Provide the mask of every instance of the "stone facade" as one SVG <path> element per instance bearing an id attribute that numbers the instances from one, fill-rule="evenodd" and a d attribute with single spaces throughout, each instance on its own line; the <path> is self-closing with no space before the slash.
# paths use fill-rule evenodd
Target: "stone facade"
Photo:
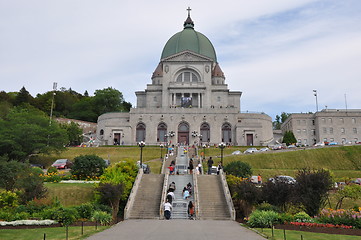
<path id="1" fill-rule="evenodd" d="M 291 114 L 281 126 L 282 132 L 289 131 L 293 132 L 299 144 L 308 145 L 312 145 L 318 142 L 334 142 L 339 144 L 354 143 L 361 141 L 361 109 L 325 109 L 319 112 L 306 114 L 299 113 Z"/>
<path id="2" fill-rule="evenodd" d="M 184 30 L 174 35 L 167 43 L 163 51 L 161 60 L 152 76 L 152 83 L 148 84 L 145 90 L 136 92 L 137 100 L 137 107 L 131 109 L 129 113 L 105 113 L 98 118 L 97 135 L 98 140 L 104 145 L 117 144 L 133 145 L 140 141 L 153 145 L 162 143 L 209 144 L 213 145 L 222 142 L 234 145 L 267 145 L 273 140 L 272 119 L 268 115 L 260 113 L 241 113 L 240 99 L 242 94 L 240 91 L 230 91 L 225 81 L 225 77 L 216 59 L 215 52 L 211 43 L 205 36 L 195 31 L 192 21 L 188 15 Z M 202 42 L 197 41 L 201 36 Z M 178 50 L 183 48 L 187 50 Z"/>

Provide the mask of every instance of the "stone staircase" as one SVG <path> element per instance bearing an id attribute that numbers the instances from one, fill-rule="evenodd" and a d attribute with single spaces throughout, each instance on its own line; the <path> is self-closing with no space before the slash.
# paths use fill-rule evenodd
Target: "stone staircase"
<path id="1" fill-rule="evenodd" d="M 134 202 L 132 209 L 130 211 L 129 219 L 159 219 L 159 209 L 161 202 L 162 189 L 164 180 L 164 174 L 144 174 L 141 180 Z"/>
<path id="2" fill-rule="evenodd" d="M 228 208 L 221 182 L 221 179 L 219 175 L 200 175 L 197 177 L 198 185 L 199 207 L 199 218 L 203 220 L 207 219 L 220 220 L 230 220 L 231 216 Z"/>
<path id="3" fill-rule="evenodd" d="M 172 203 L 173 208 L 172 215 L 172 219 L 187 219 L 188 217 L 187 208 L 188 210 L 188 204 L 190 200 L 194 203 L 193 195 L 191 195 L 191 197 L 186 200 L 183 199 L 183 189 L 189 182 L 193 185 L 193 176 L 189 174 L 184 174 L 186 175 L 170 175 L 169 178 L 169 183 L 174 182 L 175 182 L 176 186 L 175 195 L 175 199 Z"/>

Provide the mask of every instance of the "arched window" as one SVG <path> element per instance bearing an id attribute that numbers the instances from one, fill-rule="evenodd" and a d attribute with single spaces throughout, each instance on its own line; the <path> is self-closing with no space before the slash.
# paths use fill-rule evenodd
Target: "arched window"
<path id="1" fill-rule="evenodd" d="M 200 141 L 203 142 L 210 142 L 210 127 L 208 123 L 203 123 L 200 128 L 200 134 L 201 136 Z"/>
<path id="2" fill-rule="evenodd" d="M 220 141 L 227 143 L 231 143 L 232 141 L 231 127 L 229 123 L 226 123 L 222 125 L 222 140 Z"/>
<path id="3" fill-rule="evenodd" d="M 178 129 L 178 143 L 183 144 L 189 144 L 189 127 L 188 123 L 184 122 L 183 122 L 179 124 Z"/>
<path id="4" fill-rule="evenodd" d="M 161 123 L 158 125 L 157 132 L 157 141 L 160 142 L 166 142 L 166 138 L 165 136 L 167 133 L 167 125 L 165 123 Z"/>
<path id="5" fill-rule="evenodd" d="M 146 128 L 144 123 L 138 123 L 137 127 L 136 128 L 136 142 L 145 141 L 146 132 Z"/>
<path id="6" fill-rule="evenodd" d="M 104 130 L 102 128 L 100 131 L 100 135 L 104 135 Z"/>
<path id="7" fill-rule="evenodd" d="M 198 82 L 200 81 L 198 76 L 199 75 L 194 72 L 189 70 L 185 71 L 184 71 L 177 76 L 176 81 L 177 82 L 182 82 L 186 83 L 193 82 Z"/>

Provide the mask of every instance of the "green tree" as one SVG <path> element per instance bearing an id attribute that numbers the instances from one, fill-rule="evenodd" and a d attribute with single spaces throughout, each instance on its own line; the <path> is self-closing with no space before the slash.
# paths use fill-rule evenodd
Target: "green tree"
<path id="1" fill-rule="evenodd" d="M 75 157 L 73 166 L 71 170 L 72 175 L 76 175 L 78 179 L 85 179 L 88 177 L 98 177 L 102 175 L 104 170 L 106 166 L 104 160 L 101 158 L 95 155 L 80 155 L 82 156 Z"/>
<path id="2" fill-rule="evenodd" d="M 287 119 L 291 114 L 283 112 L 282 111 L 281 116 L 277 115 L 276 114 L 275 121 L 273 121 L 273 128 L 277 130 L 281 129 L 281 126 Z"/>
<path id="3" fill-rule="evenodd" d="M 303 205 L 306 211 L 310 216 L 314 216 L 318 213 L 320 209 L 324 204 L 327 199 L 329 190 L 332 188 L 333 182 L 331 175 L 329 171 L 323 169 L 315 170 L 303 169 L 298 171 L 296 178 L 297 183 L 295 186 L 294 197 L 294 201 Z"/>
<path id="4" fill-rule="evenodd" d="M 70 124 L 65 123 L 60 125 L 61 128 L 66 130 L 67 132 L 68 137 L 69 141 L 69 146 L 75 146 L 80 145 L 80 144 L 82 141 L 82 130 L 77 123 L 73 122 L 68 123 Z"/>
<path id="5" fill-rule="evenodd" d="M 0 118 L 0 156 L 7 156 L 11 160 L 25 161 L 31 154 L 46 153 L 54 151 L 59 151 L 64 149 L 64 145 L 68 142 L 66 131 L 61 129 L 55 121 L 50 126 L 49 119 L 45 114 L 31 106 L 26 107 L 28 108 L 15 108 L 1 120 Z"/>
<path id="6" fill-rule="evenodd" d="M 98 116 L 104 113 L 118 111 L 124 111 L 126 110 L 123 105 L 124 100 L 121 92 L 117 90 L 110 87 L 105 89 L 95 91 L 94 101 L 95 107 L 95 111 L 98 115 Z"/>
<path id="7" fill-rule="evenodd" d="M 25 103 L 32 104 L 33 104 L 33 98 L 30 94 L 25 88 L 26 87 L 22 87 L 17 95 L 16 94 L 14 105 L 17 106 L 18 106 Z"/>
<path id="8" fill-rule="evenodd" d="M 361 199 L 361 186 L 359 185 L 354 184 L 350 185 L 346 185 L 344 188 L 337 191 L 336 195 L 335 195 L 337 200 L 336 209 L 338 209 L 342 208 L 342 204 L 344 199 L 347 198 L 357 201 L 359 199 Z"/>
<path id="9" fill-rule="evenodd" d="M 109 205 L 112 207 L 112 211 L 113 221 L 115 221 L 119 211 L 119 209 L 124 209 L 127 200 L 132 188 L 134 182 L 137 175 L 138 170 L 137 166 L 133 163 L 129 162 L 121 162 L 111 167 L 106 168 L 104 173 L 101 177 L 101 181 L 99 186 L 103 186 L 103 190 L 99 189 L 97 193 L 97 198 L 100 203 Z M 115 201 L 118 201 L 118 196 L 108 196 L 112 194 L 120 194 L 119 202 L 117 205 Z"/>
<path id="10" fill-rule="evenodd" d="M 246 178 L 251 176 L 252 174 L 251 166 L 247 163 L 239 161 L 233 161 L 224 166 L 224 171 L 228 174 L 235 175 L 233 176 L 239 177 Z"/>
<path id="11" fill-rule="evenodd" d="M 85 121 L 96 122 L 99 115 L 95 112 L 94 101 L 94 99 L 90 97 L 85 97 L 73 105 L 73 111 L 69 114 L 69 118 L 71 118 Z"/>
<path id="12" fill-rule="evenodd" d="M 293 144 L 297 143 L 297 141 L 292 131 L 286 131 L 283 137 L 283 141 L 281 142 L 286 143 L 287 146 Z"/>

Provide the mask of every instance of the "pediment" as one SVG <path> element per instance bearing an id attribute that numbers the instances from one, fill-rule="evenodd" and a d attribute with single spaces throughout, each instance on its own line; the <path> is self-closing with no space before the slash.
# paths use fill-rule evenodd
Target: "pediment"
<path id="1" fill-rule="evenodd" d="M 161 60 L 164 62 L 212 62 L 214 61 L 210 58 L 195 53 L 190 51 L 185 51 L 178 53 L 163 59 Z"/>

